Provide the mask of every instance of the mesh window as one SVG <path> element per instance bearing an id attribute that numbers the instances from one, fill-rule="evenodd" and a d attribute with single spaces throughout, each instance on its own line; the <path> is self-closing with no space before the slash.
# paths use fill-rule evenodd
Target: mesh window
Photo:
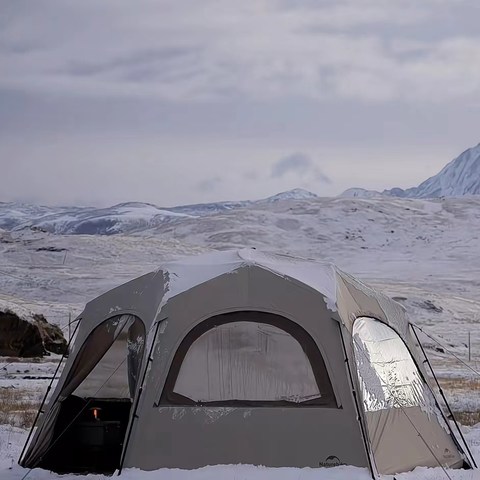
<path id="1" fill-rule="evenodd" d="M 162 403 L 185 404 L 226 404 L 230 403 L 265 404 L 277 403 L 297 405 L 303 403 L 322 405 L 333 403 L 333 393 L 323 360 L 313 340 L 302 328 L 290 321 L 277 315 L 255 312 L 234 312 L 209 319 L 188 335 L 178 350 L 166 386 L 168 401 Z"/>
<path id="2" fill-rule="evenodd" d="M 108 320 L 98 327 L 94 333 L 110 333 L 114 342 L 110 345 L 98 345 L 98 350 L 109 348 L 72 394 L 82 397 L 109 398 L 133 398 L 139 369 L 143 354 L 145 332 L 142 321 L 131 315 L 122 315 Z M 92 340 L 87 339 L 86 344 Z"/>
<path id="3" fill-rule="evenodd" d="M 354 325 L 353 332 L 355 355 L 364 406 L 366 411 L 375 411 L 390 408 L 399 408 L 417 406 L 429 406 L 433 403 L 427 388 L 407 348 L 396 332 L 388 326 L 372 318 L 363 317 L 357 319 Z"/>

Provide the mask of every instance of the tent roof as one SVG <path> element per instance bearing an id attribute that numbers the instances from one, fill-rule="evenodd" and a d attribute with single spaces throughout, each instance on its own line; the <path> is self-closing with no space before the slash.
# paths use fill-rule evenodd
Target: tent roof
<path id="1" fill-rule="evenodd" d="M 310 287 L 323 295 L 329 309 L 336 311 L 336 275 L 339 271 L 333 264 L 283 255 L 261 252 L 254 249 L 239 249 L 241 250 L 218 251 L 165 263 L 156 272 L 165 274 L 167 290 L 162 300 L 162 306 L 171 298 L 184 292 L 200 284 L 224 274 L 233 273 L 239 269 L 251 266 L 257 266 L 280 276 L 294 279 Z"/>

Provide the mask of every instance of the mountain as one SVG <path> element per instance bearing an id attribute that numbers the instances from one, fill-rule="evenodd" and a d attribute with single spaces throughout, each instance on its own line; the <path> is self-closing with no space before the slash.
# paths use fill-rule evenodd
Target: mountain
<path id="1" fill-rule="evenodd" d="M 263 201 L 270 202 L 275 202 L 287 200 L 297 200 L 314 199 L 319 197 L 315 194 L 302 188 L 297 188 L 292 190 L 280 193 L 267 198 Z"/>
<path id="2" fill-rule="evenodd" d="M 373 190 L 369 190 L 361 188 L 357 188 L 353 187 L 355 188 L 350 188 L 344 191 L 340 196 L 340 197 L 349 198 L 369 198 L 376 197 L 382 195 L 380 192 Z"/>
<path id="3" fill-rule="evenodd" d="M 178 220 L 184 218 L 191 218 L 191 215 L 169 211 L 148 203 L 134 202 L 128 202 L 105 208 L 86 208 L 81 210 L 75 209 L 45 216 L 33 221 L 30 226 L 53 233 L 72 234 L 96 234 L 107 235 L 131 232 L 154 227 L 160 224 Z"/>
<path id="4" fill-rule="evenodd" d="M 427 179 L 418 186 L 405 189 L 397 187 L 380 192 L 356 187 L 348 189 L 338 196 L 348 198 L 370 198 L 381 195 L 404 198 L 429 198 L 452 197 L 471 195 L 480 195 L 480 143 L 478 145 L 467 150 L 449 163 L 437 174 Z"/>
<path id="5" fill-rule="evenodd" d="M 69 210 L 69 208 L 40 206 L 13 202 L 0 202 L 0 228 L 6 230 L 12 230 L 26 223 L 30 224 L 34 220 L 53 214 Z M 78 210 L 78 207 L 71 207 L 70 210 Z"/>
<path id="6" fill-rule="evenodd" d="M 82 207 L 53 207 L 39 206 L 17 203 L 0 203 L 0 229 L 7 231 L 27 229 L 39 230 L 55 234 L 67 234 L 110 235 L 122 233 L 134 233 L 152 229 L 169 224 L 175 224 L 189 219 L 218 214 L 249 207 L 258 203 L 274 203 L 291 200 L 300 200 L 319 198 L 314 194 L 302 189 L 295 189 L 290 191 L 280 193 L 266 199 L 256 201 L 230 201 L 163 208 L 148 203 L 134 202 L 122 203 L 108 208 Z"/>
<path id="7" fill-rule="evenodd" d="M 315 199 L 319 197 L 317 195 L 307 190 L 300 188 L 296 188 L 291 190 L 279 193 L 267 198 L 255 201 L 248 200 L 242 201 L 225 201 L 210 203 L 198 204 L 170 207 L 166 210 L 195 216 L 202 216 L 227 212 L 235 209 L 244 208 L 254 205 L 260 202 L 267 202 L 275 203 L 279 201 Z"/>
<path id="8" fill-rule="evenodd" d="M 132 232 L 144 228 L 149 228 L 157 226 L 161 223 L 177 220 L 181 218 L 190 218 L 190 215 L 175 212 L 159 208 L 151 204 L 136 202 L 118 204 L 108 208 L 80 207 L 48 207 L 11 203 L 0 203 L 0 228 L 8 231 L 30 228 L 56 234 L 110 234 Z"/>
<path id="9" fill-rule="evenodd" d="M 412 198 L 435 198 L 449 196 L 480 195 L 480 144 L 467 150 L 449 163 L 436 175 L 429 178 L 418 186 L 404 190 L 398 188 L 386 190 L 382 193 L 393 196 Z"/>

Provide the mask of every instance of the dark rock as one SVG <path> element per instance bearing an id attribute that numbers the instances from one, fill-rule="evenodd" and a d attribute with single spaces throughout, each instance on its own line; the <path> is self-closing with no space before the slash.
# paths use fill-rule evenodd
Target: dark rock
<path id="1" fill-rule="evenodd" d="M 414 302 L 415 305 L 419 307 L 424 309 L 433 311 L 437 313 L 439 313 L 443 312 L 443 308 L 436 305 L 430 300 L 426 300 L 418 302 Z"/>
<path id="2" fill-rule="evenodd" d="M 43 315 L 33 315 L 32 320 L 19 317 L 17 314 L 9 310 L 0 311 L 0 356 L 23 357 L 37 357 L 46 355 L 50 352 L 60 354 L 67 353 L 67 343 L 60 328 L 58 326 L 50 324 Z"/>
<path id="3" fill-rule="evenodd" d="M 34 357 L 42 356 L 46 353 L 38 327 L 27 321 L 18 317 L 15 313 L 8 311 L 0 312 L 0 356 Z"/>
<path id="4" fill-rule="evenodd" d="M 33 318 L 41 336 L 45 349 L 49 352 L 57 354 L 67 354 L 67 342 L 60 327 L 58 325 L 50 324 L 43 315 L 34 315 Z"/>
<path id="5" fill-rule="evenodd" d="M 36 249 L 36 251 L 40 251 L 55 252 L 61 252 L 66 251 L 66 248 L 62 248 L 51 246 L 47 246 L 49 247 L 40 247 Z"/>

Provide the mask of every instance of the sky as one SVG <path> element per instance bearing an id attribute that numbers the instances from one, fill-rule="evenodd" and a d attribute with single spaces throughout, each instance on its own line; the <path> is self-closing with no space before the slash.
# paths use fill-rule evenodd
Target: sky
<path id="1" fill-rule="evenodd" d="M 418 185 L 467 148 L 480 143 L 480 4 L 475 0 L 103 0 L 0 0 L 0 201 L 17 201 L 55 205 L 110 205 L 127 201 L 142 201 L 164 206 L 224 200 L 258 199 L 299 186 L 322 196 L 337 195 L 351 186 L 377 190 Z"/>

